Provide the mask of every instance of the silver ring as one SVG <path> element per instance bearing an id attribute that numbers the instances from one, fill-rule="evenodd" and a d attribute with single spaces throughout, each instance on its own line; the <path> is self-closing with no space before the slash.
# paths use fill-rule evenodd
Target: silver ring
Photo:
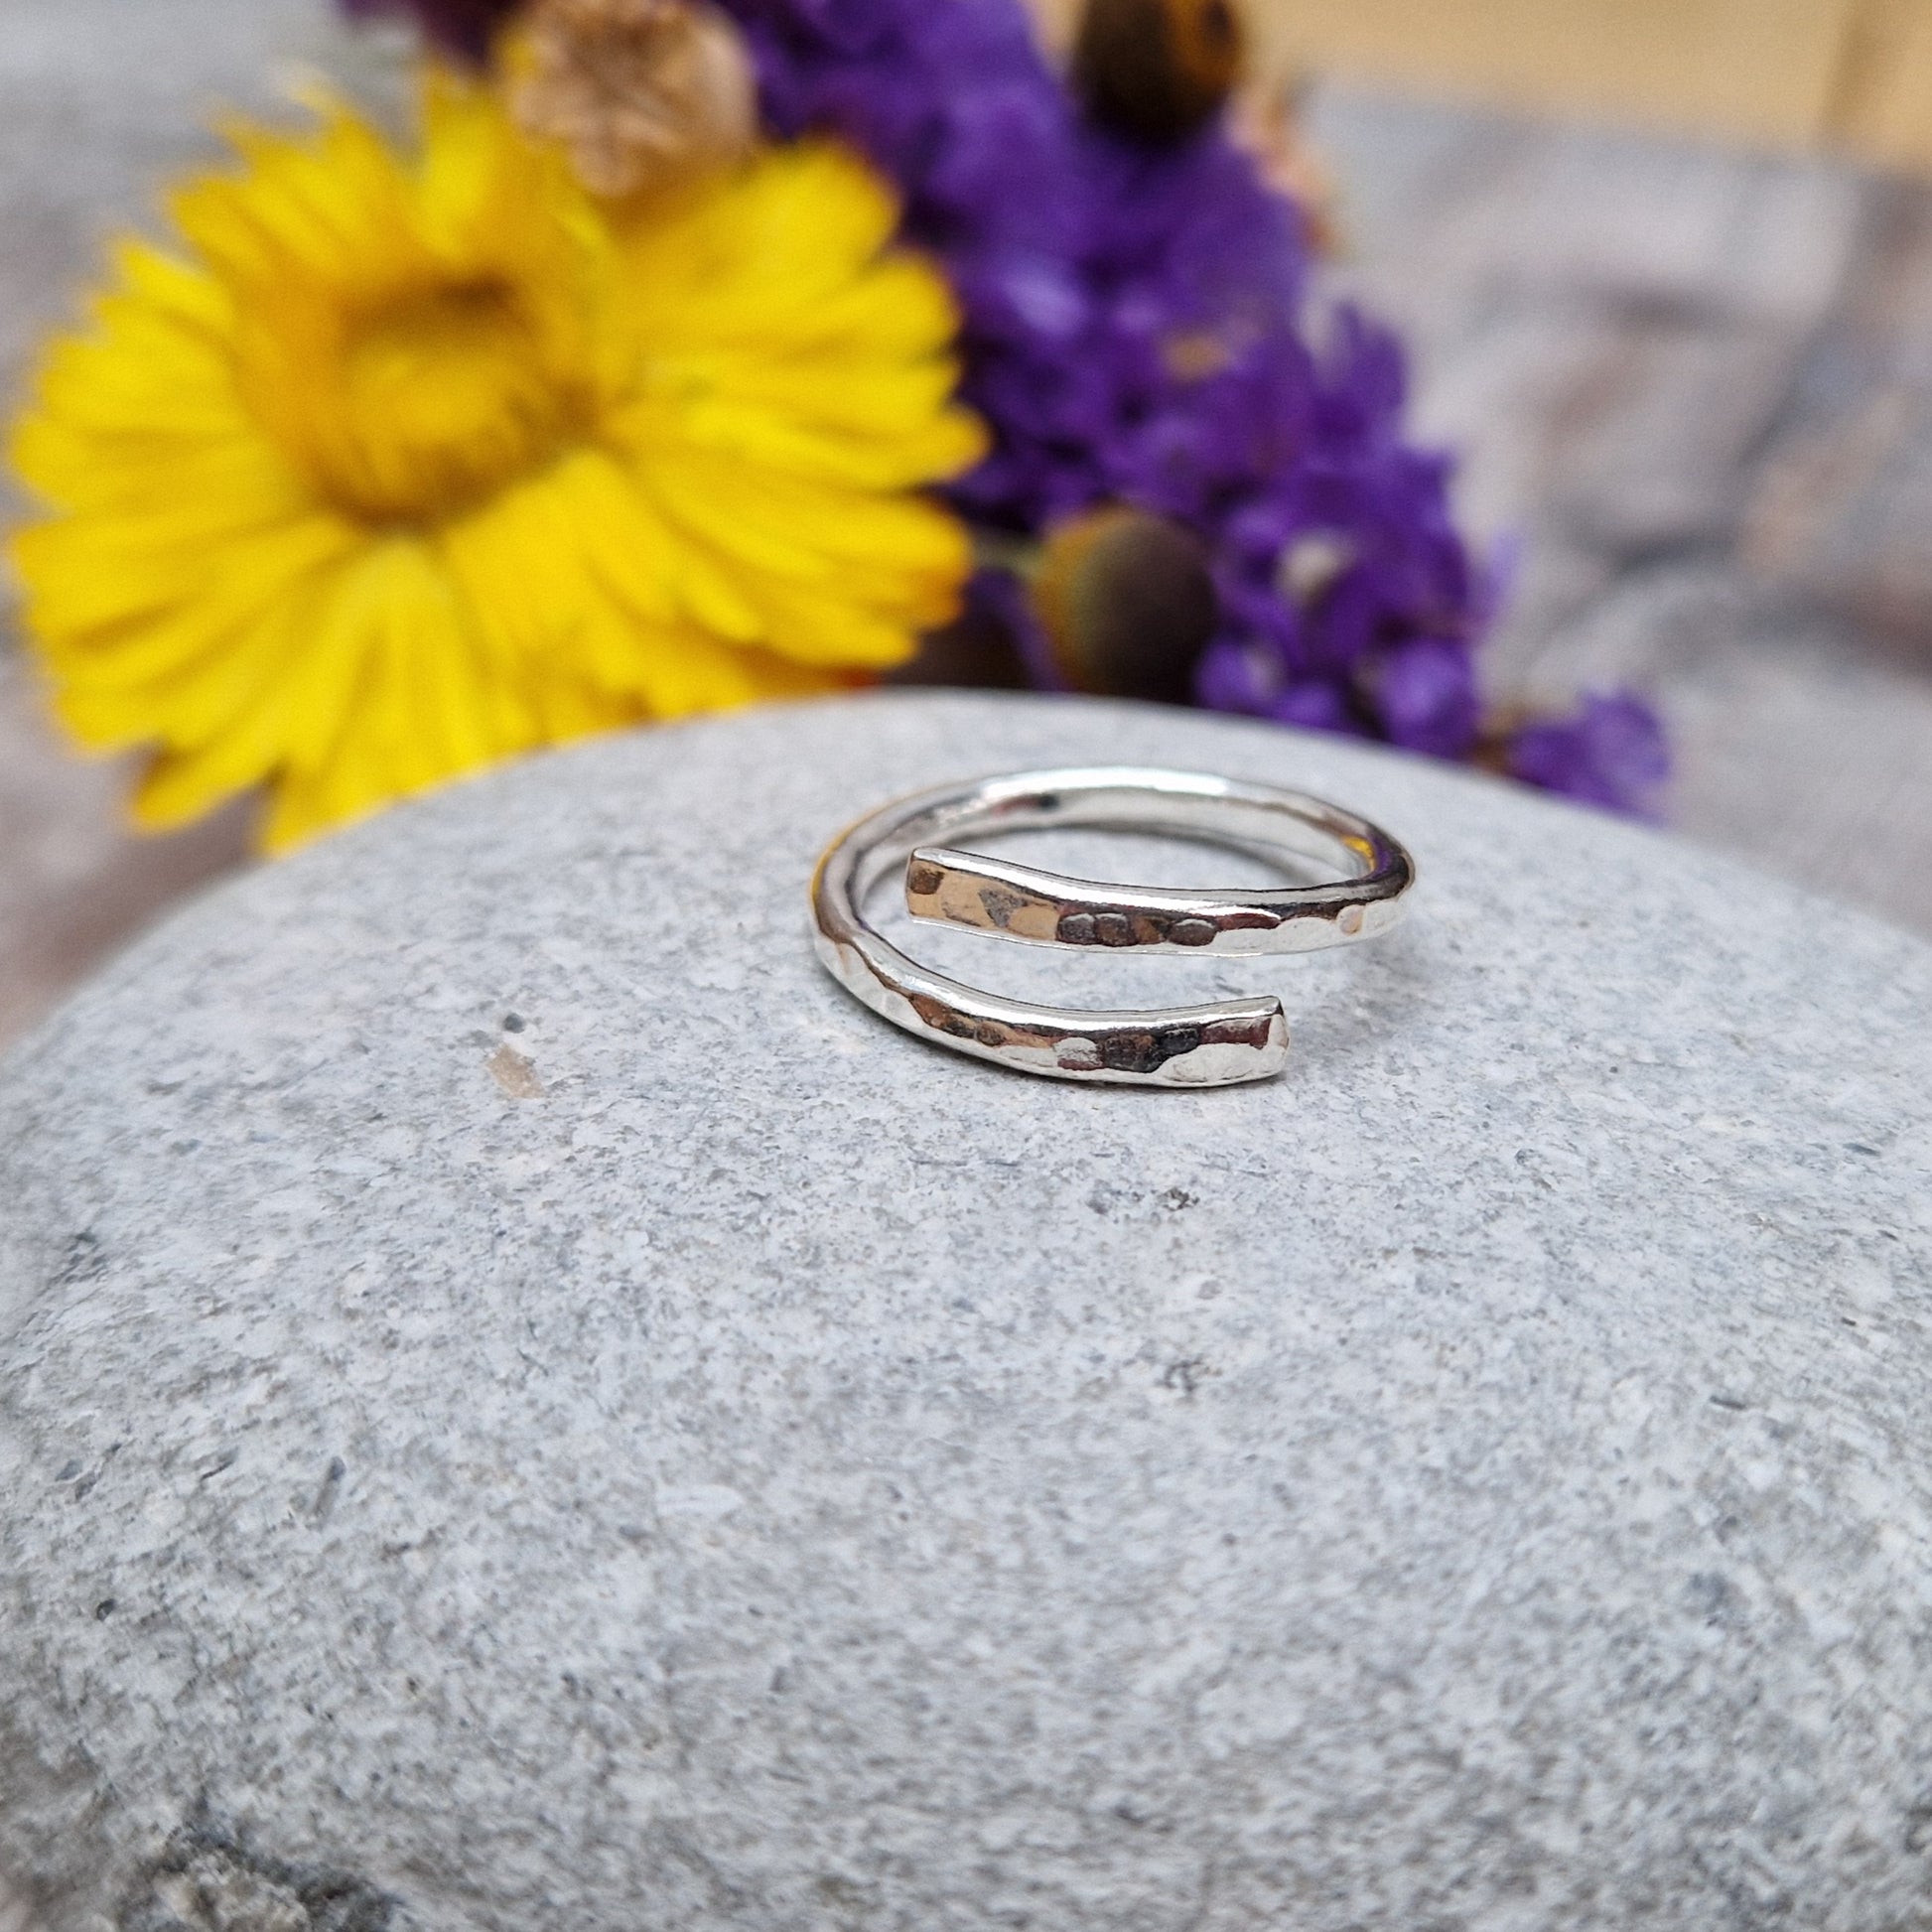
<path id="1" fill-rule="evenodd" d="M 1290 1037 L 1283 1008 L 1275 996 L 1128 1013 L 1049 1007 L 992 996 L 923 967 L 886 941 L 866 920 L 863 903 L 889 869 L 903 865 L 907 910 L 917 919 L 956 924 L 1020 943 L 1140 953 L 1245 956 L 1306 952 L 1374 937 L 1397 922 L 1416 875 L 1413 860 L 1397 840 L 1354 813 L 1302 793 L 1208 775 L 1130 766 L 1026 772 L 925 791 L 880 808 L 838 836 L 820 857 L 811 888 L 816 949 L 827 970 L 860 1002 L 906 1031 L 971 1055 L 1044 1076 L 1092 1082 L 1195 1088 L 1238 1084 L 1273 1076 L 1285 1065 Z M 954 849 L 952 839 L 1048 828 L 1101 828 L 1168 833 L 1251 852 L 1292 854 L 1342 874 L 1334 884 L 1194 892 L 1094 883 Z"/>

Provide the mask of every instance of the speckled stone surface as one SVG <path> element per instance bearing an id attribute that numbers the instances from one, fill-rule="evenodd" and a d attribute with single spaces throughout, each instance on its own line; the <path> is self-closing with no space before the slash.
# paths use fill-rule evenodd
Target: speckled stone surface
<path id="1" fill-rule="evenodd" d="M 1932 950 L 1653 836 L 1417 761 L 1205 717 L 1023 699 L 905 697 L 759 714 L 584 747 L 403 810 L 219 892 L 143 942 L 12 1057 L 0 1079 L 0 1865 L 55 1932 L 1915 1932 L 1932 1918 Z M 1179 762 L 1328 791 L 1410 839 L 1425 874 L 1410 923 L 1376 946 L 1300 961 L 1065 961 L 956 933 L 916 943 L 991 986 L 1073 997 L 1281 989 L 1298 1035 L 1283 1081 L 1212 1093 L 1085 1089 L 1027 1079 L 916 1044 L 856 1007 L 814 966 L 802 927 L 807 870 L 826 836 L 888 794 L 1006 766 L 1096 759 Z"/>

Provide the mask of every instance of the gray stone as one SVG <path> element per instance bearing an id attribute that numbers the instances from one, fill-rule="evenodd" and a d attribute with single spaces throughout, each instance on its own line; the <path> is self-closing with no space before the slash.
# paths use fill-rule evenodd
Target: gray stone
<path id="1" fill-rule="evenodd" d="M 1397 756 L 1195 715 L 1032 699 L 898 697 L 766 712 L 585 746 L 408 807 L 219 891 L 141 943 L 17 1052 L 0 1079 L 0 1864 L 57 1932 L 1908 1932 L 1932 1921 L 1932 951 L 1876 923 L 1646 833 Z M 1299 1035 L 1282 1082 L 1210 1093 L 1085 1089 L 1030 1080 L 914 1043 L 856 1007 L 811 961 L 804 885 L 820 842 L 879 798 L 952 775 L 1094 758 L 1168 760 L 1328 790 L 1411 839 L 1425 875 L 1412 920 L 1374 948 L 1299 961 L 1066 960 L 954 933 L 915 941 L 929 956 L 1014 992 L 1115 999 L 1281 988 Z M 1140 852 L 1138 866 L 1206 884 L 1233 862 Z"/>

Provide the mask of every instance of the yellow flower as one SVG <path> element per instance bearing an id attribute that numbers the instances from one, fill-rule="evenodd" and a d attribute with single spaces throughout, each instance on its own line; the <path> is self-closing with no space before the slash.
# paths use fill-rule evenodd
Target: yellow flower
<path id="1" fill-rule="evenodd" d="M 426 92 L 421 155 L 405 157 L 342 108 L 304 139 L 240 130 L 241 172 L 190 183 L 172 205 L 189 258 L 127 240 L 90 332 L 56 345 L 14 437 L 15 465 L 52 513 L 13 540 L 29 623 L 65 722 L 90 748 L 153 747 L 135 815 L 150 826 L 178 823 L 254 784 L 274 787 L 264 840 L 278 848 L 390 799 L 527 748 L 618 725 L 834 686 L 908 655 L 914 633 L 951 614 L 969 557 L 959 524 L 916 491 L 977 458 L 982 430 L 952 402 L 954 310 L 934 271 L 889 249 L 896 209 L 859 161 L 824 145 L 772 151 L 670 200 L 617 212 L 592 200 L 555 151 L 523 140 L 490 94 L 439 79 Z"/>

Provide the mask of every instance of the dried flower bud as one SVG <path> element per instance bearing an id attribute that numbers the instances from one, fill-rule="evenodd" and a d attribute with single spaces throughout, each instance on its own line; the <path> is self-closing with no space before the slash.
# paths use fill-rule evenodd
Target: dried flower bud
<path id="1" fill-rule="evenodd" d="M 1218 609 L 1204 544 L 1193 534 L 1166 518 L 1119 504 L 1083 512 L 1050 533 L 1032 590 L 1033 604 L 1060 671 L 1075 688 L 1092 693 L 1182 703 L 1191 701 L 1194 669 L 1216 626 Z"/>
<path id="2" fill-rule="evenodd" d="M 750 152 L 758 130 L 755 82 L 747 51 L 731 22 L 710 6 L 682 0 L 534 0 L 509 49 L 513 110 L 525 132 L 563 144 L 587 188 L 614 201 L 660 189 L 699 173 L 730 165 Z"/>
<path id="3" fill-rule="evenodd" d="M 1244 35 L 1232 0 L 1087 0 L 1072 56 L 1072 79 L 1094 119 L 1107 128 L 1155 144 L 1174 143 L 1199 130 L 1218 113 L 1241 78 L 1245 56 Z"/>

